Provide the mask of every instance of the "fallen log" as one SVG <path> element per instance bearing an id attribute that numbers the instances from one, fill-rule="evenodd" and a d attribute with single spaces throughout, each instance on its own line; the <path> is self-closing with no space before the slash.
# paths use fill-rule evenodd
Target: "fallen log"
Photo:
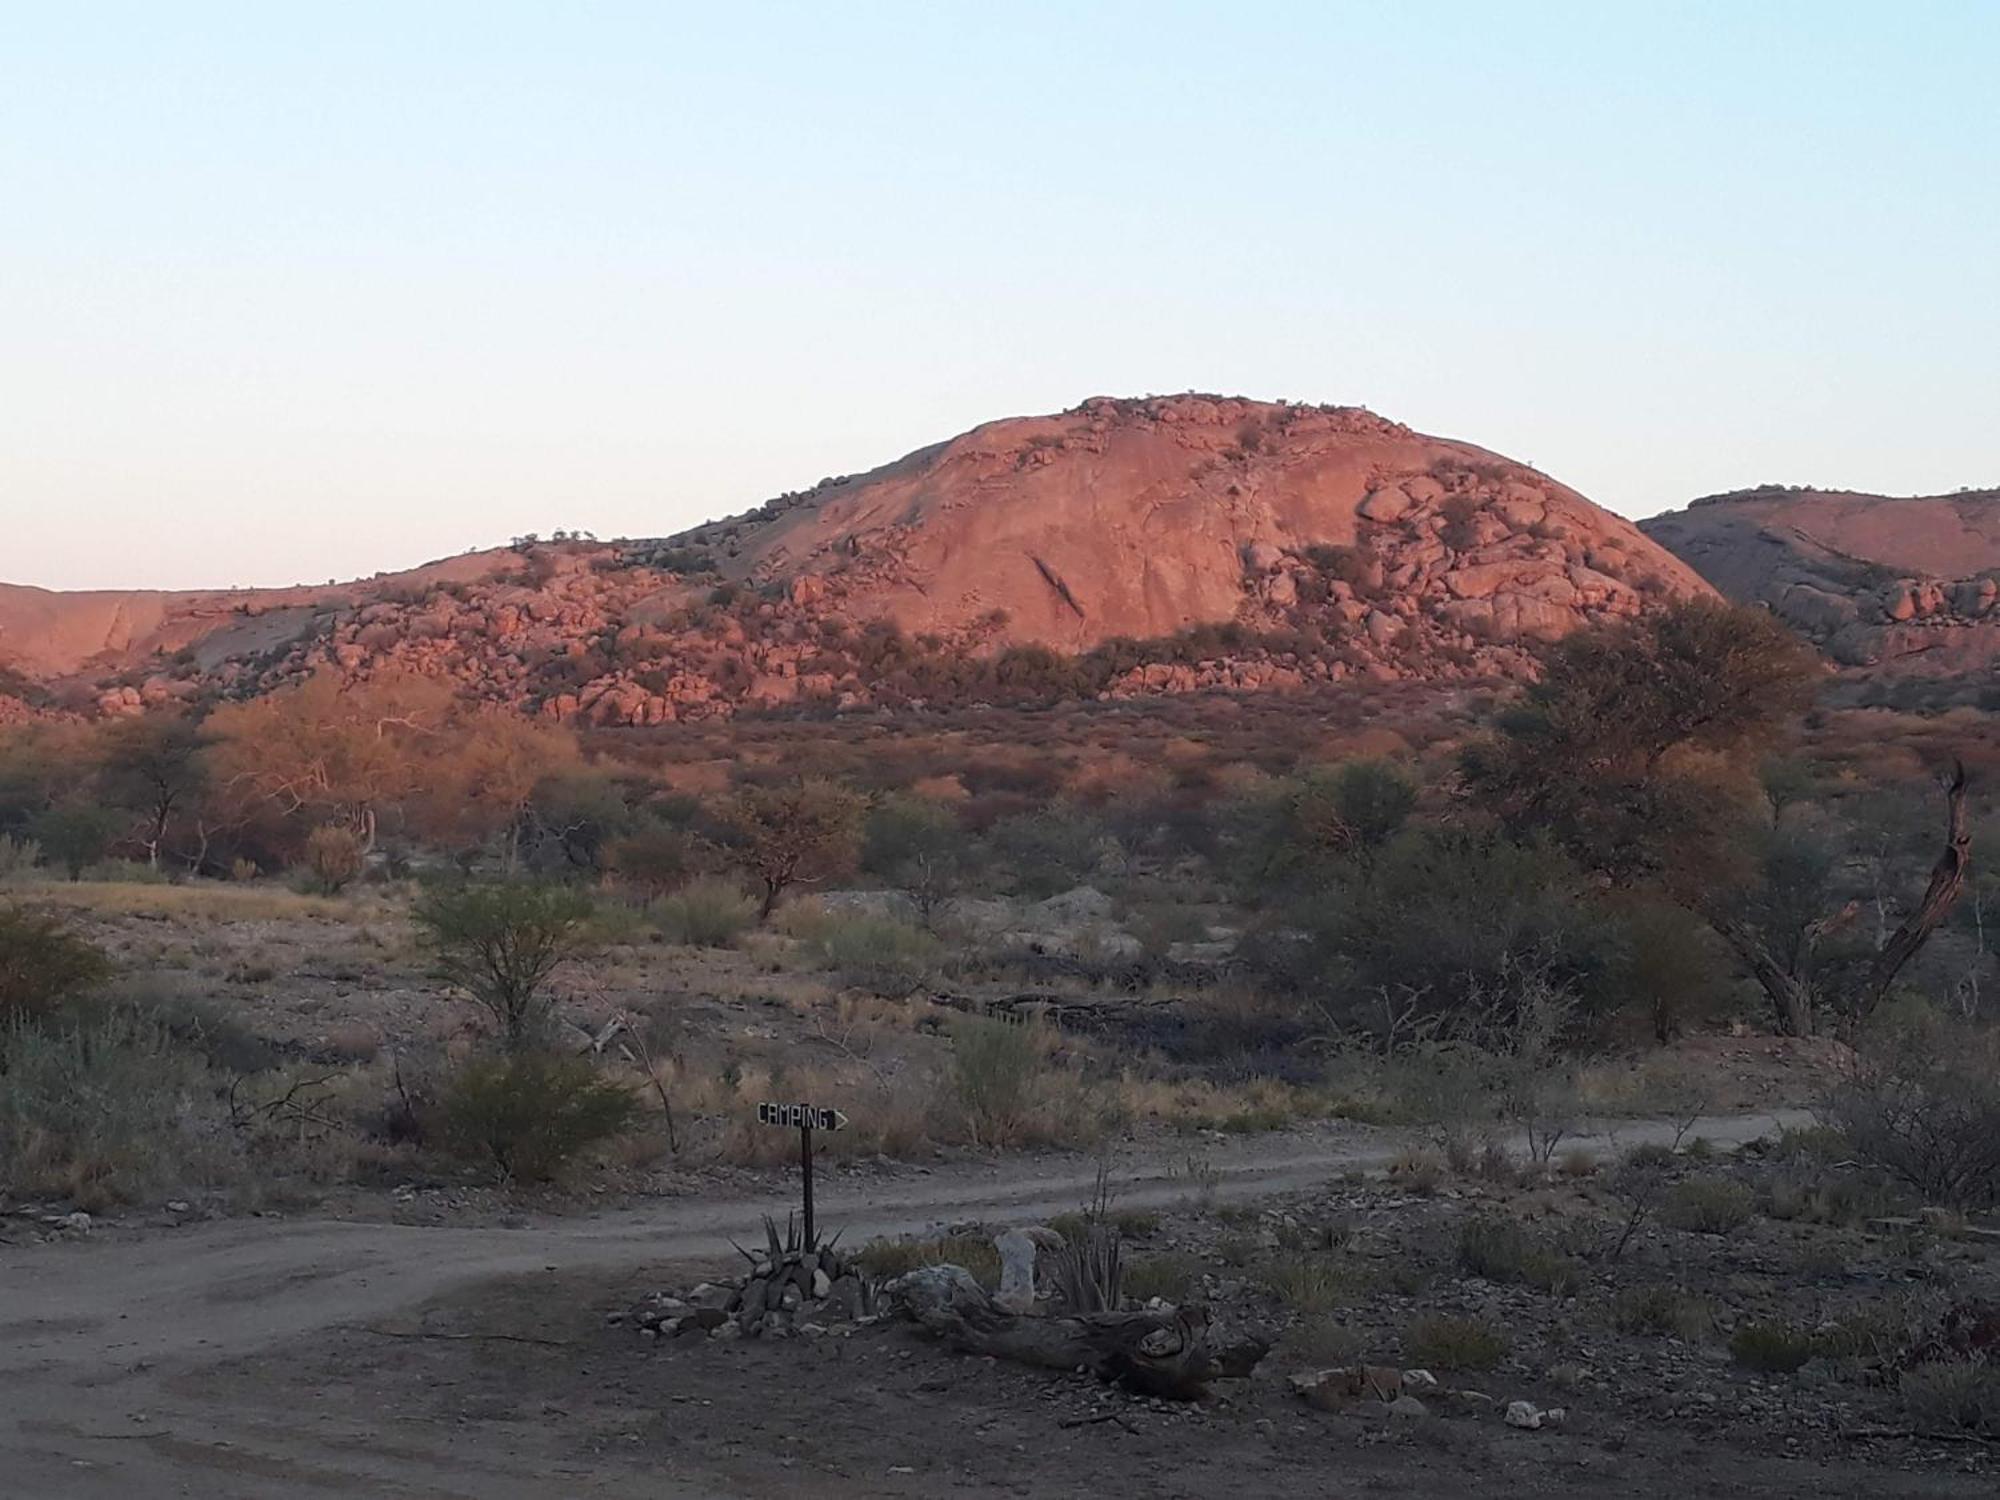
<path id="1" fill-rule="evenodd" d="M 1229 1331 L 1202 1306 L 1053 1316 L 1016 1315 L 1000 1309 L 964 1268 L 948 1264 L 921 1268 L 891 1281 L 883 1290 L 891 1308 L 957 1350 L 1060 1371 L 1086 1370 L 1139 1394 L 1178 1400 L 1199 1399 L 1211 1379 L 1247 1376 L 1270 1347 L 1270 1341 L 1257 1333 Z"/>

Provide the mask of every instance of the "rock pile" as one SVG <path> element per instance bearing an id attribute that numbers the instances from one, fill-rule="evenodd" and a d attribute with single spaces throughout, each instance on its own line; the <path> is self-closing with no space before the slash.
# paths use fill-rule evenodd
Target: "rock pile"
<path id="1" fill-rule="evenodd" d="M 649 1337 L 678 1337 L 701 1334 L 715 1339 L 821 1337 L 873 1320 L 876 1294 L 872 1282 L 828 1245 L 810 1249 L 796 1246 L 755 1257 L 748 1274 L 739 1280 L 703 1283 L 684 1294 L 653 1293 L 610 1321 L 630 1324 Z"/>
<path id="2" fill-rule="evenodd" d="M 1496 1399 L 1482 1391 L 1446 1387 L 1429 1370 L 1382 1366 L 1354 1365 L 1299 1373 L 1289 1377 L 1292 1390 L 1304 1402 L 1323 1411 L 1340 1412 L 1371 1404 L 1385 1410 L 1390 1417 L 1417 1418 L 1429 1415 L 1434 1406 L 1443 1406 L 1470 1415 L 1496 1408 Z M 1506 1425 L 1530 1431 L 1562 1425 L 1568 1414 L 1562 1406 L 1543 1408 L 1528 1400 L 1511 1400 L 1501 1412 Z"/>

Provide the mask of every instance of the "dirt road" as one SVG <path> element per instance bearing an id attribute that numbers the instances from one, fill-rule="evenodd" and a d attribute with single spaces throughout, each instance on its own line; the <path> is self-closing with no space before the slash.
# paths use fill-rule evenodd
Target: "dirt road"
<path id="1" fill-rule="evenodd" d="M 300 1409 L 277 1414 L 227 1394 L 229 1382 L 209 1377 L 234 1362 L 309 1343 L 330 1329 L 368 1327 L 486 1280 L 542 1273 L 629 1272 L 652 1265 L 727 1262 L 726 1236 L 754 1233 L 761 1213 L 784 1214 L 788 1198 L 686 1199 L 589 1218 L 549 1220 L 521 1228 L 441 1228 L 325 1221 L 232 1220 L 138 1238 L 0 1249 L 0 1495 L 28 1500 L 149 1500 L 155 1496 L 251 1497 L 374 1496 L 507 1500 L 582 1495 L 674 1497 L 745 1492 L 722 1482 L 580 1467 L 558 1446 L 525 1439 L 499 1449 L 476 1429 L 389 1430 L 356 1391 L 326 1388 Z M 889 1182 L 837 1178 L 823 1187 L 823 1218 L 844 1226 L 849 1243 L 964 1218 L 1025 1222 L 1076 1208 L 1090 1196 L 1093 1165 L 1080 1159 L 958 1168 Z M 1118 1182 L 1118 1203 L 1134 1208 L 1171 1202 L 1199 1189 L 1223 1199 L 1253 1197 L 1313 1185 L 1343 1171 L 1385 1165 L 1409 1140 L 1396 1132 L 1333 1125 L 1314 1133 L 1233 1140 L 1208 1150 L 1197 1182 L 1165 1151 L 1127 1165 Z M 1743 1141 L 1806 1118 L 1796 1111 L 1702 1120 L 1693 1131 L 1720 1144 Z M 1671 1137 L 1672 1125 L 1631 1121 L 1581 1142 L 1605 1150 Z"/>

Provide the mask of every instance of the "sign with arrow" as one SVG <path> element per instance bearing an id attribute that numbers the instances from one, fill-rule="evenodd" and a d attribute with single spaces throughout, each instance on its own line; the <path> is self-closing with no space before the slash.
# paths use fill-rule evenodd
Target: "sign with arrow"
<path id="1" fill-rule="evenodd" d="M 800 1133 L 800 1156 L 803 1178 L 803 1232 L 806 1248 L 816 1248 L 812 1136 L 815 1130 L 840 1130 L 848 1124 L 847 1117 L 838 1110 L 802 1103 L 762 1102 L 757 1107 L 757 1120 L 762 1125 L 798 1129 Z"/>
<path id="2" fill-rule="evenodd" d="M 848 1122 L 846 1116 L 838 1110 L 801 1103 L 784 1104 L 765 1102 L 757 1105 L 757 1118 L 760 1125 L 830 1131 L 845 1128 Z"/>

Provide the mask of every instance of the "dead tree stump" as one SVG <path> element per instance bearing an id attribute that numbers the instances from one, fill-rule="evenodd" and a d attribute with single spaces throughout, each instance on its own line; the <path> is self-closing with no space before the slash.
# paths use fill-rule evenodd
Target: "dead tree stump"
<path id="1" fill-rule="evenodd" d="M 1251 1332 L 1231 1333 L 1199 1306 L 1042 1317 L 1012 1314 L 1000 1309 L 963 1267 L 942 1265 L 922 1268 L 890 1282 L 884 1291 L 891 1308 L 959 1350 L 1058 1371 L 1086 1370 L 1136 1393 L 1178 1400 L 1199 1399 L 1211 1379 L 1247 1376 L 1270 1347 L 1269 1340 Z"/>

